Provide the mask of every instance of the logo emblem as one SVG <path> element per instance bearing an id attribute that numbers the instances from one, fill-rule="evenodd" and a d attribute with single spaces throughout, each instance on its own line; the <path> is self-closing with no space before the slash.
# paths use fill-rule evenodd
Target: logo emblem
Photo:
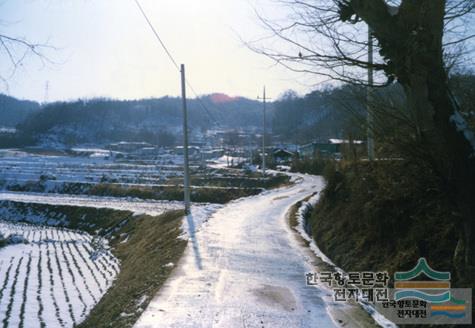
<path id="1" fill-rule="evenodd" d="M 465 317 L 466 306 L 464 300 L 454 298 L 451 292 L 451 283 L 450 285 L 451 276 L 450 272 L 443 272 L 432 269 L 428 264 L 425 258 L 420 258 L 414 268 L 408 271 L 402 272 L 396 272 L 394 276 L 395 281 L 394 286 L 395 290 L 394 297 L 396 301 L 407 299 L 416 299 L 427 302 L 430 307 L 430 317 L 445 316 L 449 318 L 456 319 Z M 414 280 L 423 274 L 428 280 Z"/>

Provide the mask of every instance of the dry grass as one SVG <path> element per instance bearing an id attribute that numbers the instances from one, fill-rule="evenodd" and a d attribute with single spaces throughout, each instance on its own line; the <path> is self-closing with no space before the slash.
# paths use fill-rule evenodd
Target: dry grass
<path id="1" fill-rule="evenodd" d="M 112 242 L 113 252 L 121 261 L 121 270 L 113 285 L 94 308 L 88 317 L 79 327 L 131 327 L 135 322 L 170 274 L 173 268 L 167 263 L 176 263 L 183 253 L 187 242 L 176 237 L 181 233 L 180 227 L 184 213 L 180 211 L 172 211 L 156 217 L 144 216 L 137 217 L 130 221 L 118 231 L 114 233 L 114 237 Z M 127 242 L 121 243 L 126 237 L 120 234 L 127 234 Z"/>

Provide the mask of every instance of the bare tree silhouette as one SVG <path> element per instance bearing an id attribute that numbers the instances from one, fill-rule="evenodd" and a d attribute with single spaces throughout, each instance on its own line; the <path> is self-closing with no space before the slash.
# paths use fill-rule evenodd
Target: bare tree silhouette
<path id="1" fill-rule="evenodd" d="M 8 61 L 2 71 L 0 71 L 0 80 L 4 85 L 4 87 L 8 89 L 8 82 L 16 73 L 19 68 L 23 67 L 27 60 L 32 57 L 39 59 L 42 65 L 54 62 L 45 54 L 49 50 L 57 49 L 47 43 L 37 43 L 29 41 L 25 38 L 17 37 L 0 33 L 0 54 L 3 54 Z"/>

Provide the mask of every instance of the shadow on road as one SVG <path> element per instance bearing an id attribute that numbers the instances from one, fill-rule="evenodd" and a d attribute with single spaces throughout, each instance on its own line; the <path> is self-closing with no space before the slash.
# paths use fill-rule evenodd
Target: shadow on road
<path id="1" fill-rule="evenodd" d="M 195 227 L 193 219 L 193 215 L 191 213 L 186 216 L 187 220 L 188 232 L 188 234 L 191 240 L 195 261 L 196 266 L 200 271 L 202 268 L 202 262 L 198 243 L 196 239 L 195 231 Z"/>

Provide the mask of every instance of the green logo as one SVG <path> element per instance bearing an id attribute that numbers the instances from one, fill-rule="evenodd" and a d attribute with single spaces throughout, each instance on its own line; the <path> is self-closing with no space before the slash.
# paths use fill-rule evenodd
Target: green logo
<path id="1" fill-rule="evenodd" d="M 451 287 L 450 282 L 451 276 L 450 272 L 443 272 L 432 269 L 428 264 L 425 258 L 420 258 L 414 268 L 408 271 L 402 272 L 396 272 L 394 276 L 395 282 L 395 290 L 394 299 L 397 301 L 407 299 L 416 299 L 428 302 L 431 310 L 430 317 L 445 316 L 452 319 L 457 319 L 465 317 L 465 300 L 461 300 L 454 298 L 451 294 Z M 429 280 L 413 280 L 423 273 Z"/>

